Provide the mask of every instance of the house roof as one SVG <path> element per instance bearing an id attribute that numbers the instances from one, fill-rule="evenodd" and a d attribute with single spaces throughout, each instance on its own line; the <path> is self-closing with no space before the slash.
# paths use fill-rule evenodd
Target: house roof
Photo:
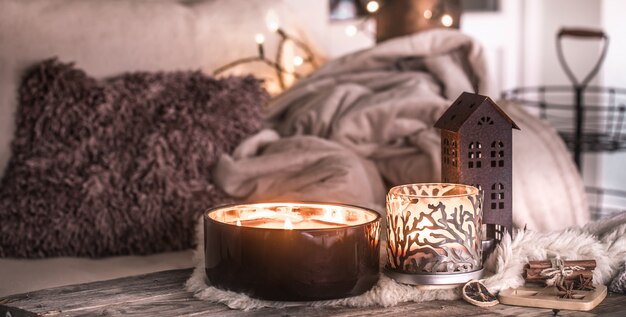
<path id="1" fill-rule="evenodd" d="M 457 132 L 469 117 L 479 108 L 484 104 L 488 104 L 494 108 L 502 117 L 510 123 L 513 129 L 519 129 L 516 123 L 489 97 L 473 93 L 463 92 L 444 113 L 435 124 L 434 127 L 450 131 Z"/>

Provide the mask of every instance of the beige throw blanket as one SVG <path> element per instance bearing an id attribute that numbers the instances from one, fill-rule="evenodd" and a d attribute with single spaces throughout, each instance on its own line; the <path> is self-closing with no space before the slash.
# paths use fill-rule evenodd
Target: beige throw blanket
<path id="1" fill-rule="evenodd" d="M 285 200 L 292 199 L 350 203 L 374 208 L 384 213 L 385 194 L 389 186 L 407 183 L 440 181 L 440 136 L 433 124 L 456 97 L 463 91 L 487 92 L 489 83 L 482 48 L 471 38 L 455 30 L 434 30 L 385 42 L 371 49 L 348 55 L 329 63 L 272 101 L 267 116 L 268 129 L 245 141 L 232 156 L 222 156 L 215 170 L 215 181 L 227 194 L 247 200 Z M 589 219 L 582 183 L 563 145 L 554 131 L 516 106 L 500 103 L 523 130 L 514 132 L 514 225 L 539 230 L 555 230 L 586 223 Z"/>

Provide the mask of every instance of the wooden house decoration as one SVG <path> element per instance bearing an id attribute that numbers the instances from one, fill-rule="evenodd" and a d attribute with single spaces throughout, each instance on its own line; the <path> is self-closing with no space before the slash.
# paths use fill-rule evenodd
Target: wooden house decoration
<path id="1" fill-rule="evenodd" d="M 512 227 L 512 129 L 519 129 L 515 122 L 488 97 L 482 95 L 464 92 L 454 102 L 439 119 L 434 126 L 441 129 L 442 173 L 442 182 L 472 185 L 484 191 L 483 212 L 483 222 L 486 226 L 487 238 L 501 240 L 504 227 L 510 234 Z"/>

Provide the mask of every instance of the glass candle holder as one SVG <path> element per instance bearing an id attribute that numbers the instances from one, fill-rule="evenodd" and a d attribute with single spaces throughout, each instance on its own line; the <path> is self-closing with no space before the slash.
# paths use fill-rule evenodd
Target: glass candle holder
<path id="1" fill-rule="evenodd" d="M 391 189 L 387 196 L 387 263 L 385 269 L 387 275 L 402 283 L 413 284 L 456 284 L 482 277 L 482 191 L 470 185 L 431 183 L 429 184 L 412 184 L 397 186 Z"/>

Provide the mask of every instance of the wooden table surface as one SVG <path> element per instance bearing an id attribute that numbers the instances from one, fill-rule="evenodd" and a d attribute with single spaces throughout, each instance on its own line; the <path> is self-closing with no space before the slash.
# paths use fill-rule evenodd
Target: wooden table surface
<path id="1" fill-rule="evenodd" d="M 185 269 L 159 272 L 105 281 L 59 287 L 12 296 L 0 299 L 0 317 L 39 316 L 83 316 L 98 315 L 102 316 L 121 315 L 164 316 L 205 316 L 209 315 L 222 316 L 352 316 L 456 316 L 545 316 L 554 316 L 552 310 L 501 305 L 485 308 L 473 306 L 461 300 L 455 301 L 434 301 L 418 303 L 406 303 L 386 308 L 377 306 L 364 308 L 332 307 L 296 307 L 277 309 L 261 309 L 244 312 L 230 309 L 224 305 L 197 300 L 189 293 L 184 290 L 184 284 L 193 269 Z M 590 312 L 560 311 L 557 316 L 626 316 L 626 296 L 609 294 L 603 303 Z"/>

